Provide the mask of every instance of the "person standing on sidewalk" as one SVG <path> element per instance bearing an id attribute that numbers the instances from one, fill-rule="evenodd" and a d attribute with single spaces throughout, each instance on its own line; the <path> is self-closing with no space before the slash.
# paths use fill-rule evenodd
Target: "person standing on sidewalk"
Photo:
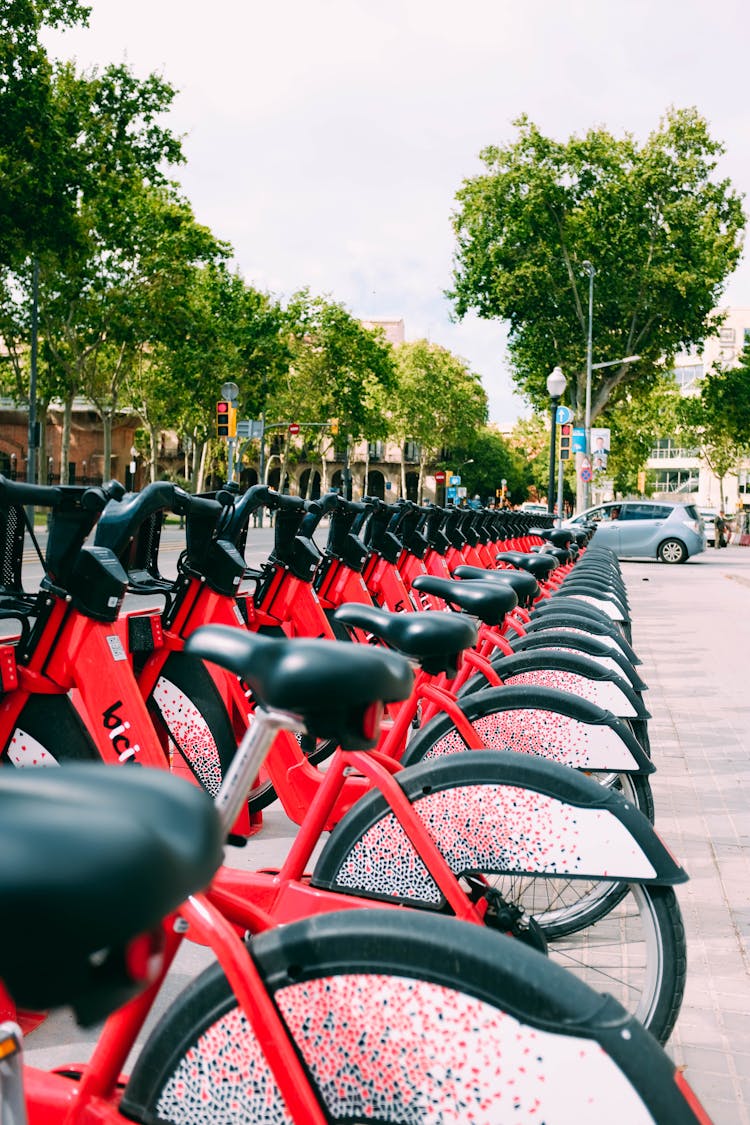
<path id="1" fill-rule="evenodd" d="M 728 526 L 722 510 L 715 519 L 715 532 L 714 545 L 717 550 L 727 546 L 727 532 Z"/>

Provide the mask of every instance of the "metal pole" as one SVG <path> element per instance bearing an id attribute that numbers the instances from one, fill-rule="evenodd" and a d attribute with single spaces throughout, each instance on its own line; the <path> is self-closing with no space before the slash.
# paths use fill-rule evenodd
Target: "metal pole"
<path id="1" fill-rule="evenodd" d="M 227 441 L 228 451 L 227 479 L 229 483 L 234 483 L 235 459 L 235 438 L 230 437 Z"/>
<path id="2" fill-rule="evenodd" d="M 33 258 L 32 286 L 32 311 L 30 353 L 30 370 L 28 438 L 27 483 L 36 483 L 36 458 L 38 441 L 37 436 L 36 406 L 37 368 L 38 346 L 38 308 L 39 264 L 37 257 Z"/>
<path id="3" fill-rule="evenodd" d="M 556 522 L 558 527 L 561 526 L 563 515 L 563 489 L 564 481 L 563 477 L 564 471 L 564 463 L 562 459 L 558 459 L 558 466 L 557 501 L 557 511 L 558 513 Z"/>
<path id="4" fill-rule="evenodd" d="M 260 448 L 259 459 L 259 483 L 264 485 L 265 459 L 265 405 L 261 413 L 261 420 Z M 263 509 L 261 505 L 257 510 L 256 514 L 257 518 L 257 526 L 263 527 Z"/>
<path id="5" fill-rule="evenodd" d="M 590 460 L 591 456 L 591 405 L 592 383 L 592 351 L 593 329 L 593 299 L 595 270 L 592 263 L 587 261 L 582 264 L 589 277 L 589 293 L 587 339 L 586 372 L 585 432 L 586 457 Z M 590 504 L 590 481 L 585 481 L 584 486 L 584 507 L 588 508 Z"/>
<path id="6" fill-rule="evenodd" d="M 33 258 L 32 277 L 32 308 L 30 354 L 30 372 L 27 453 L 27 471 L 26 478 L 28 483 L 35 484 L 37 480 L 36 466 L 38 441 L 37 434 L 36 405 L 38 343 L 38 310 L 39 264 L 37 256 Z M 26 508 L 26 514 L 32 528 L 34 524 L 34 509 L 32 505 Z"/>
<path id="7" fill-rule="evenodd" d="M 342 491 L 345 499 L 351 502 L 352 496 L 352 492 L 350 466 L 349 455 L 350 457 L 350 436 L 347 434 L 345 456 L 342 478 L 342 483 L 343 487 Z"/>
<path id="8" fill-rule="evenodd" d="M 554 510 L 555 496 L 556 431 L 557 427 L 556 417 L 557 409 L 560 399 L 556 396 L 552 396 L 550 400 L 550 420 L 551 424 L 550 443 L 549 476 L 548 493 L 547 504 L 549 513 L 552 514 Z"/>

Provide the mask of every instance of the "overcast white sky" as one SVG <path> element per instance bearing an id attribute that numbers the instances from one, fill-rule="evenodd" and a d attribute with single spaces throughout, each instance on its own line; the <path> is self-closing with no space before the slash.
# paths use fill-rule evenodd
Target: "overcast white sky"
<path id="1" fill-rule="evenodd" d="M 741 192 L 750 193 L 750 137 L 747 90 L 750 4 L 745 0 L 415 0 L 92 0 L 90 29 L 46 37 L 55 56 L 75 56 L 83 67 L 126 60 L 140 76 L 157 69 L 179 89 L 171 126 L 185 137 L 187 164 L 178 175 L 199 220 L 231 244 L 246 281 L 283 299 L 303 285 L 341 301 L 358 317 L 403 317 L 408 340 L 426 336 L 465 358 L 484 381 L 494 422 L 509 424 L 526 409 L 514 394 L 505 358 L 503 325 L 471 318 L 453 325 L 444 292 L 450 285 L 454 241 L 449 219 L 461 180 L 480 171 L 478 152 L 489 143 L 503 144 L 513 137 L 512 119 L 525 112 L 544 131 L 562 140 L 598 125 L 644 138 L 669 106 L 697 106 L 727 150 L 721 169 Z M 750 268 L 744 261 L 727 290 L 728 303 L 750 305 Z"/>

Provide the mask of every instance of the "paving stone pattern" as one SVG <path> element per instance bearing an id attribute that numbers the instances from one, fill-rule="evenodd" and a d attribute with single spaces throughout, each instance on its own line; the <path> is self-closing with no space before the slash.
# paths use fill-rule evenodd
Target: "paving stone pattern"
<path id="1" fill-rule="evenodd" d="M 644 663 L 640 670 L 649 686 L 645 699 L 652 716 L 649 728 L 656 773 L 653 779 L 657 830 L 690 874 L 690 882 L 677 890 L 687 932 L 688 974 L 684 1004 L 668 1048 L 717 1125 L 750 1124 L 750 980 L 748 958 L 750 936 L 750 550 L 734 546 L 720 552 L 709 551 L 682 566 L 632 562 L 622 563 L 632 609 L 634 647 Z"/>

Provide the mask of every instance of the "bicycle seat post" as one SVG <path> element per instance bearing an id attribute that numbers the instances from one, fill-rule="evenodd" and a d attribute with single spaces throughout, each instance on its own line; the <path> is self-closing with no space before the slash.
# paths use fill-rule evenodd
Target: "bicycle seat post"
<path id="1" fill-rule="evenodd" d="M 259 707 L 254 712 L 252 721 L 243 735 L 215 799 L 215 803 L 226 836 L 231 832 L 277 733 L 282 729 L 299 730 L 304 726 L 299 718 L 288 713 Z"/>

